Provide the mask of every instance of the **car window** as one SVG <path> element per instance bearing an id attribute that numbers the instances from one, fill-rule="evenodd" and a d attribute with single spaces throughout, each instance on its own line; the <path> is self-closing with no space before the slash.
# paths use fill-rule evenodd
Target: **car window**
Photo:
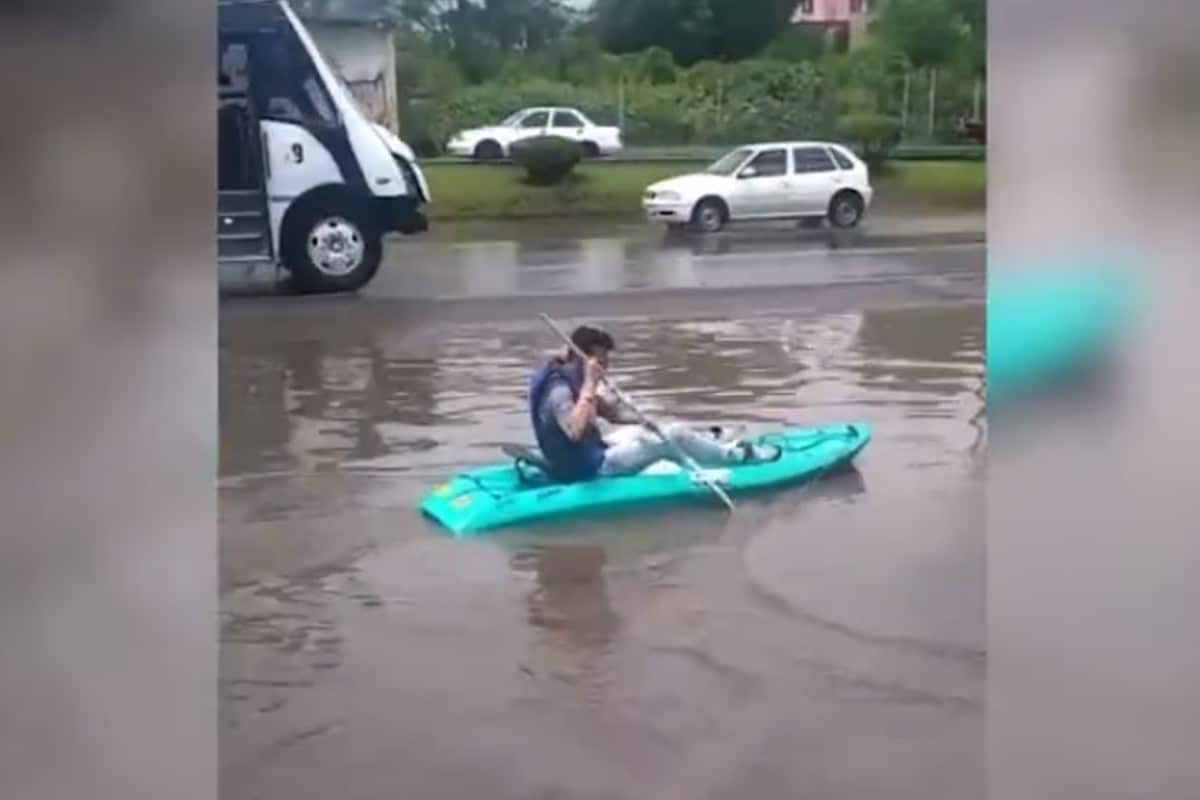
<path id="1" fill-rule="evenodd" d="M 740 148 L 726 154 L 706 168 L 705 172 L 711 174 L 727 176 L 732 175 L 735 170 L 744 162 L 749 155 L 751 151 L 745 148 Z"/>
<path id="2" fill-rule="evenodd" d="M 754 168 L 756 172 L 755 177 L 764 177 L 781 176 L 787 174 L 787 154 L 785 149 L 773 149 L 763 151 L 753 158 L 747 166 Z"/>
<path id="3" fill-rule="evenodd" d="M 844 170 L 849 170 L 854 168 L 854 164 L 840 148 L 836 147 L 830 147 L 829 149 L 832 154 L 834 159 L 839 167 Z"/>
<path id="4" fill-rule="evenodd" d="M 555 111 L 554 117 L 553 127 L 564 128 L 580 128 L 585 126 L 581 118 L 574 113 L 569 111 Z"/>
<path id="5" fill-rule="evenodd" d="M 826 172 L 835 171 L 837 168 L 827 149 L 819 146 L 809 146 L 807 147 L 798 147 L 793 150 L 795 165 L 796 174 Z"/>
<path id="6" fill-rule="evenodd" d="M 520 127 L 527 128 L 543 128 L 547 126 L 548 112 L 544 111 L 538 111 L 530 114 L 522 119 L 520 123 Z"/>

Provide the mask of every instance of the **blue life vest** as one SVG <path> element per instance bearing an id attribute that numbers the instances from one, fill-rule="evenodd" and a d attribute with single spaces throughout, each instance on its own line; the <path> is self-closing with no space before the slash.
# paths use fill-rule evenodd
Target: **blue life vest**
<path id="1" fill-rule="evenodd" d="M 558 379 L 567 382 L 574 400 L 578 401 L 583 381 L 582 361 L 574 360 L 567 362 L 557 359 L 544 364 L 531 375 L 529 386 L 529 412 L 535 436 L 544 457 L 552 469 L 554 479 L 564 482 L 588 480 L 596 476 L 604 460 L 606 444 L 594 425 L 577 441 L 569 438 L 553 416 L 543 419 L 540 415 L 540 407 L 547 392 Z"/>

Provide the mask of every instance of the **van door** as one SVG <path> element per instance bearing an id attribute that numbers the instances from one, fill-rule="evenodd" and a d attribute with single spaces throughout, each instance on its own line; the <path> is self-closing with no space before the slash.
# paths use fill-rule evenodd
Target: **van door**
<path id="1" fill-rule="evenodd" d="M 217 118 L 218 146 L 218 184 L 217 225 L 218 261 L 228 263 L 251 263 L 271 260 L 273 251 L 267 210 L 264 163 L 258 120 L 249 90 L 249 46 L 247 41 L 222 37 L 218 47 L 218 95 Z"/>

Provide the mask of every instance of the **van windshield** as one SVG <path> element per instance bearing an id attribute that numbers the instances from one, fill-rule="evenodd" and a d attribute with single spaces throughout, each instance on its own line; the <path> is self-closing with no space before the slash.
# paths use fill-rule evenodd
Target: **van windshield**
<path id="1" fill-rule="evenodd" d="M 307 54 L 295 44 L 279 37 L 266 37 L 256 43 L 250 52 L 252 71 L 251 89 L 264 118 L 281 120 L 304 125 L 337 125 L 339 120 L 328 90 L 338 91 L 331 83 L 327 88 Z"/>
<path id="2" fill-rule="evenodd" d="M 747 148 L 739 148 L 723 156 L 705 169 L 706 173 L 726 176 L 732 174 L 746 159 L 752 151 Z"/>

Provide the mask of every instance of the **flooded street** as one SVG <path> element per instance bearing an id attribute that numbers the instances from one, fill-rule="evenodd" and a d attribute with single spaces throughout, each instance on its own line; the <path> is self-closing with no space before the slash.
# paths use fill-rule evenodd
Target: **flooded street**
<path id="1" fill-rule="evenodd" d="M 484 263 L 435 243 L 411 271 L 390 267 L 364 297 L 236 301 L 224 306 L 221 336 L 221 795 L 228 798 L 597 798 L 970 798 L 983 796 L 984 576 L 982 251 L 857 255 L 838 283 L 834 257 L 802 258 L 782 289 L 778 254 L 746 255 L 742 283 L 725 262 L 691 261 L 670 275 L 653 269 L 641 287 L 614 278 L 576 251 L 552 260 L 526 255 L 486 278 Z M 741 503 L 735 516 L 702 505 L 543 525 L 455 540 L 416 512 L 421 495 L 456 471 L 498 458 L 500 443 L 531 441 L 523 391 L 532 365 L 560 348 L 534 315 L 554 313 L 564 325 L 600 320 L 618 341 L 613 375 L 652 415 L 748 428 L 869 421 L 875 437 L 850 472 Z M 594 263 L 647 263 L 641 256 L 601 255 Z M 595 295 L 544 299 L 571 286 Z"/>

